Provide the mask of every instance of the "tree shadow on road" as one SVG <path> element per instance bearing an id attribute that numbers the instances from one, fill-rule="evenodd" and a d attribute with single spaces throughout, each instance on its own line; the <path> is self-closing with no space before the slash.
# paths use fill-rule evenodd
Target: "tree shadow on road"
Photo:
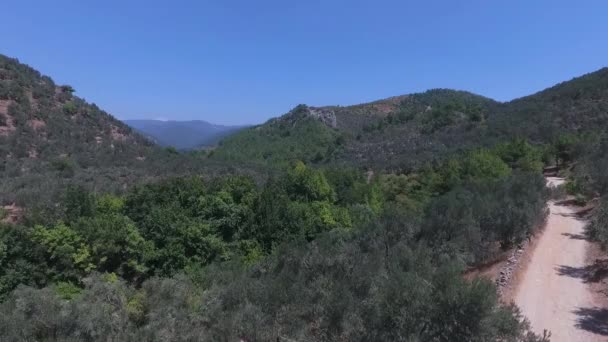
<path id="1" fill-rule="evenodd" d="M 581 240 L 588 240 L 588 239 L 585 235 L 581 234 L 580 234 L 562 233 L 561 235 L 569 237 L 570 239 Z"/>
<path id="2" fill-rule="evenodd" d="M 559 276 L 568 276 L 573 278 L 582 279 L 584 283 L 595 283 L 599 282 L 608 277 L 608 260 L 597 259 L 594 264 L 589 265 L 582 267 L 574 267 L 565 265 L 561 265 L 554 267 Z"/>
<path id="3" fill-rule="evenodd" d="M 577 320 L 576 327 L 580 329 L 588 331 L 599 335 L 608 336 L 608 309 L 606 309 L 595 307 L 590 308 L 578 308 L 572 312 L 577 316 Z"/>

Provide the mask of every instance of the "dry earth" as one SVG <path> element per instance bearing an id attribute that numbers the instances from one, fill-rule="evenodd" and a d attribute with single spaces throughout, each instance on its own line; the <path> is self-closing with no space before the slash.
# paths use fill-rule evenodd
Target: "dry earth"
<path id="1" fill-rule="evenodd" d="M 591 247 L 591 243 L 587 241 L 584 235 L 584 226 L 586 222 L 578 217 L 575 208 L 554 202 L 549 203 L 550 213 L 546 227 L 531 255 L 530 262 L 521 278 L 515 293 L 515 302 L 530 321 L 534 330 L 541 334 L 545 329 L 551 332 L 551 341 L 586 341 L 590 342 L 608 341 L 608 308 L 600 304 L 590 287 L 587 275 L 587 252 Z M 563 183 L 563 179 L 547 177 L 548 186 L 554 186 Z"/>

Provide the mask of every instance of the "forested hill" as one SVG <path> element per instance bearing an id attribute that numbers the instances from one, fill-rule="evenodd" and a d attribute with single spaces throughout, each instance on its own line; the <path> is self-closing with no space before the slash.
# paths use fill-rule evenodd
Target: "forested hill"
<path id="1" fill-rule="evenodd" d="M 51 78 L 16 60 L 0 54 L 0 180 L 0 206 L 14 206 L 21 207 L 31 205 L 53 207 L 56 199 L 65 189 L 68 184 L 79 184 L 96 191 L 122 191 L 132 184 L 161 176 L 187 174 L 204 171 L 205 175 L 211 176 L 214 172 L 223 173 L 213 161 L 204 160 L 203 155 L 193 154 L 182 154 L 157 146 L 111 115 L 81 98 L 74 96 L 74 89 L 70 86 L 56 84 Z"/>
<path id="2" fill-rule="evenodd" d="M 1 146 L 3 153 L 0 219 L 0 336 L 11 341 L 173 340 L 178 341 L 487 341 L 548 342 L 546 336 L 535 336 L 516 307 L 501 305 L 493 282 L 482 279 L 465 280 L 462 272 L 495 262 L 537 232 L 545 218 L 548 195 L 541 170 L 557 160 L 560 165 L 577 164 L 567 190 L 591 195 L 608 193 L 608 139 L 591 133 L 605 128 L 606 74 L 602 71 L 511 103 L 501 103 L 463 91 L 435 90 L 349 107 L 297 107 L 287 114 L 227 138 L 217 150 L 180 153 L 174 149 L 155 146 L 95 106 L 73 96 L 72 87 L 55 85 L 49 78 L 5 56 L 0 69 L 3 111 Z M 598 217 L 592 237 L 608 245 L 607 214 Z M 377 172 L 364 174 L 363 167 Z"/>
<path id="3" fill-rule="evenodd" d="M 434 89 L 423 93 L 394 97 L 365 104 L 344 107 L 340 106 L 312 107 L 301 105 L 284 115 L 257 126 L 245 129 L 224 139 L 218 148 L 209 152 L 178 153 L 155 145 L 95 105 L 73 95 L 73 87 L 56 85 L 51 78 L 11 58 L 0 56 L 0 178 L 0 205 L 24 206 L 28 203 L 53 205 L 52 200 L 69 184 L 84 184 L 89 190 L 122 191 L 136 183 L 169 175 L 203 174 L 208 177 L 228 171 L 232 173 L 258 173 L 257 180 L 263 180 L 268 171 L 297 160 L 316 165 L 347 165 L 362 169 L 398 171 L 410 171 L 453 154 L 482 146 L 489 147 L 514 137 L 526 138 L 533 143 L 554 143 L 564 133 L 600 131 L 608 127 L 608 69 L 603 69 L 558 85 L 533 95 L 503 104 L 468 92 L 443 89 Z"/>
<path id="4" fill-rule="evenodd" d="M 492 134 L 511 135 L 515 134 L 530 137 L 531 139 L 547 141 L 564 132 L 579 133 L 590 131 L 600 132 L 608 128 L 608 68 L 603 68 L 597 71 L 587 74 L 559 84 L 534 94 L 505 103 L 499 116 L 495 116 L 491 123 Z"/>
<path id="5" fill-rule="evenodd" d="M 382 169 L 411 169 L 451 153 L 481 145 L 490 146 L 505 138 L 516 136 L 528 138 L 536 142 L 552 142 L 563 133 L 573 133 L 585 130 L 599 130 L 608 126 L 608 68 L 563 83 L 530 96 L 504 103 L 466 92 L 443 89 L 430 90 L 423 93 L 400 96 L 365 104 L 345 107 L 338 106 L 318 107 L 299 106 L 280 118 L 273 119 L 262 125 L 248 129 L 226 139 L 214 153 L 214 158 L 233 161 L 254 159 L 261 163 L 283 162 L 295 159 L 321 164 L 337 162 Z"/>
<path id="6" fill-rule="evenodd" d="M 93 104 L 89 104 L 83 100 L 73 95 L 74 89 L 70 86 L 57 85 L 50 77 L 41 75 L 38 71 L 13 59 L 0 55 L 0 133 L 3 155 L 9 160 L 21 160 L 25 158 L 47 160 L 73 156 L 86 163 L 103 162 L 98 160 L 100 154 L 122 155 L 126 158 L 141 155 L 147 152 L 149 144 L 127 126 Z"/>
<path id="7" fill-rule="evenodd" d="M 344 107 L 338 106 L 318 107 L 298 106 L 285 115 L 259 126 L 247 129 L 225 139 L 219 148 L 214 151 L 214 158 L 237 161 L 252 158 L 263 163 L 273 163 L 294 159 L 317 163 L 341 162 L 374 168 L 394 167 L 406 162 L 425 161 L 449 149 L 448 144 L 455 148 L 461 147 L 462 142 L 466 142 L 471 132 L 483 128 L 488 117 L 498 110 L 500 104 L 490 99 L 466 92 L 435 88 L 424 93 L 395 97 L 366 104 Z"/>

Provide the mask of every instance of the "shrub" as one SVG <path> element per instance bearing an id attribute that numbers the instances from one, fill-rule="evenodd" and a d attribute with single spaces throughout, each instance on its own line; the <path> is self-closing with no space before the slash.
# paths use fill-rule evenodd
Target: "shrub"
<path id="1" fill-rule="evenodd" d="M 599 242 L 604 249 L 608 248 L 608 199 L 604 197 L 601 199 L 600 204 L 595 211 L 587 226 L 586 227 L 587 233 L 591 239 Z"/>
<path id="2" fill-rule="evenodd" d="M 78 108 L 74 102 L 68 102 L 63 105 L 63 112 L 69 115 L 73 115 L 77 113 L 78 112 Z"/>

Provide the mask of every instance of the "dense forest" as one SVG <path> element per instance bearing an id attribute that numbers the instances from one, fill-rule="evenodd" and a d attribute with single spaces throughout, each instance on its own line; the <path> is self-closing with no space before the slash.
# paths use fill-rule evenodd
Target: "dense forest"
<path id="1" fill-rule="evenodd" d="M 608 73 L 605 69 L 519 100 L 504 104 L 463 91 L 436 90 L 349 107 L 297 107 L 284 116 L 226 138 L 216 150 L 183 153 L 153 145 L 108 114 L 74 96 L 72 87 L 55 85 L 51 79 L 11 58 L 0 58 L 0 148 L 3 155 L 0 222 L 0 335 L 7 341 L 445 341 L 549 341 L 547 336 L 534 335 L 516 306 L 500 303 L 494 283 L 485 279 L 465 279 L 463 272 L 492 261 L 536 233 L 547 216 L 546 202 L 549 197 L 542 174 L 543 167 L 556 164 L 570 180 L 565 189 L 582 201 L 606 195 L 608 156 L 605 115 L 608 103 Z M 589 226 L 589 236 L 608 247 L 608 201 L 602 201 Z"/>
<path id="2" fill-rule="evenodd" d="M 535 230 L 544 217 L 544 182 L 539 173 L 509 166 L 495 151 L 479 150 L 419 174 L 383 177 L 369 182 L 359 171 L 340 168 L 315 169 L 298 162 L 260 187 L 249 177 L 229 176 L 206 182 L 199 177 L 175 178 L 135 187 L 122 196 L 89 193 L 81 188 L 68 188 L 61 219 L 55 223 L 5 226 L 2 230 L 1 316 L 11 321 L 0 322 L 0 333 L 15 339 L 95 339 L 222 340 L 272 340 L 283 337 L 319 340 L 396 340 L 400 338 L 430 340 L 484 340 L 498 338 L 536 340 L 520 322 L 516 308 L 499 306 L 493 284 L 485 280 L 465 281 L 460 273 L 468 267 L 490 260 L 503 250 L 520 242 Z M 104 324 L 92 326 L 88 323 L 104 320 Z"/>

